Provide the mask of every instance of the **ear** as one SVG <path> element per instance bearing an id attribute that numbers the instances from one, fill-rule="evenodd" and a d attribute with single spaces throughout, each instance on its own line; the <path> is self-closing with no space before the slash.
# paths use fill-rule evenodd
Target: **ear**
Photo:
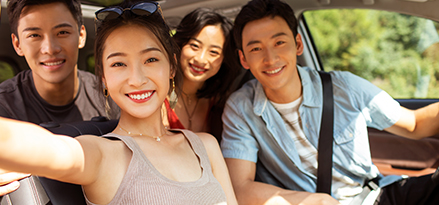
<path id="1" fill-rule="evenodd" d="M 239 56 L 241 65 L 246 69 L 247 69 L 251 68 L 249 67 L 247 62 L 246 61 L 245 57 L 242 51 L 242 50 L 237 51 L 239 52 Z"/>
<path id="2" fill-rule="evenodd" d="M 300 34 L 298 33 L 296 36 L 296 55 L 299 56 L 303 54 L 303 52 L 304 48 L 302 39 Z"/>
<path id="3" fill-rule="evenodd" d="M 87 33 L 84 25 L 82 25 L 79 33 L 79 39 L 78 48 L 80 49 L 84 47 L 86 43 L 86 39 Z"/>
<path id="4" fill-rule="evenodd" d="M 22 51 L 18 37 L 14 34 L 11 34 L 12 43 L 14 48 L 16 52 L 19 56 L 24 56 L 23 51 Z"/>

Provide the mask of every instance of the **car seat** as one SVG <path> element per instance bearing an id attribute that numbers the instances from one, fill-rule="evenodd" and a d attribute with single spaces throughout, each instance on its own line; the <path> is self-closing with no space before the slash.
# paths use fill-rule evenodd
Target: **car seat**
<path id="1" fill-rule="evenodd" d="M 3 197 L 1 199 L 0 205 L 68 205 L 73 204 L 77 205 L 86 204 L 82 189 L 80 185 L 71 184 L 36 176 L 32 176 L 22 180 L 20 180 L 20 188 L 14 192 Z M 73 137 L 86 134 L 90 134 L 100 136 L 113 131 L 117 125 L 118 120 L 109 120 L 105 117 L 96 117 L 88 121 L 58 124 L 52 122 L 39 124 L 55 134 L 61 134 Z"/>

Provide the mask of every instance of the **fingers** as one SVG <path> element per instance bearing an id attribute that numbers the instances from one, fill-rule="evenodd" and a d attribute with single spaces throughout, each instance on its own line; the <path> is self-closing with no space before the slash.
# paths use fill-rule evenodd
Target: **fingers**
<path id="1" fill-rule="evenodd" d="M 5 185 L 0 185 L 0 196 L 2 196 L 10 193 L 18 189 L 20 185 L 21 184 L 17 181 L 14 181 L 10 183 Z"/>
<path id="2" fill-rule="evenodd" d="M 25 174 L 21 173 L 9 172 L 11 173 L 6 173 L 0 174 L 0 196 L 10 193 L 16 190 L 20 185 L 21 184 L 17 181 L 24 178 L 30 176 L 30 174 Z"/>

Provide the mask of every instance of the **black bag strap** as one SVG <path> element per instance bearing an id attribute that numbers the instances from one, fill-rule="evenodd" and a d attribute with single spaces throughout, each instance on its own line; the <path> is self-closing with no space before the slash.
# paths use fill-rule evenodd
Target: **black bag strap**
<path id="1" fill-rule="evenodd" d="M 332 172 L 333 141 L 333 104 L 333 91 L 331 78 L 330 74 L 319 70 L 319 74 L 322 81 L 323 93 L 323 108 L 322 115 L 320 132 L 318 146 L 318 158 L 317 181 L 317 185 L 316 192 L 331 194 Z"/>

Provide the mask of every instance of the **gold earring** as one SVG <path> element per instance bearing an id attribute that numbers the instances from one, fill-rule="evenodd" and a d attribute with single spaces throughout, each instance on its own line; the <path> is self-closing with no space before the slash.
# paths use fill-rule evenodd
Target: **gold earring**
<path id="1" fill-rule="evenodd" d="M 171 109 L 174 109 L 177 103 L 178 99 L 178 97 L 175 90 L 175 82 L 173 78 L 172 80 L 172 84 L 173 88 L 171 93 L 169 97 L 169 101 Z"/>
<path id="2" fill-rule="evenodd" d="M 111 106 L 110 108 L 108 97 L 109 99 L 109 93 L 105 85 L 104 84 L 103 93 L 105 97 L 105 113 L 107 118 L 110 119 L 110 118 Z"/>

